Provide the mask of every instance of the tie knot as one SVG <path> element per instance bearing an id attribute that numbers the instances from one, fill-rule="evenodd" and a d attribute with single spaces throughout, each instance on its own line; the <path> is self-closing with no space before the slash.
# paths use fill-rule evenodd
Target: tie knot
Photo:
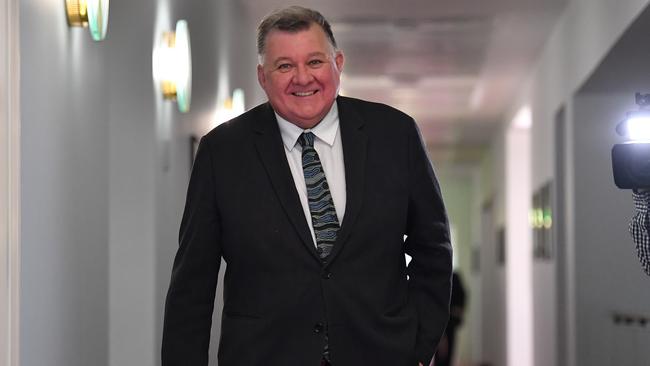
<path id="1" fill-rule="evenodd" d="M 301 134 L 298 140 L 302 148 L 303 147 L 313 147 L 315 135 L 311 132 L 306 132 Z"/>

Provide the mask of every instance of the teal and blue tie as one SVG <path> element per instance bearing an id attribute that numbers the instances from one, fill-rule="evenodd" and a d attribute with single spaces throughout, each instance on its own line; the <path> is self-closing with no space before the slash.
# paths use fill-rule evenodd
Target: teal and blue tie
<path id="1" fill-rule="evenodd" d="M 310 132 L 305 132 L 299 138 L 299 142 L 302 147 L 302 160 L 303 170 L 307 191 L 308 200 L 316 241 L 317 251 L 322 261 L 325 262 L 330 254 L 336 239 L 337 233 L 340 228 L 333 201 L 322 165 L 319 158 L 318 154 L 314 148 L 314 134 Z M 323 353 L 323 360 L 329 363 L 330 359 L 329 338 L 327 330 L 325 336 L 325 345 Z"/>
<path id="2" fill-rule="evenodd" d="M 299 138 L 299 142 L 302 147 L 302 160 L 303 170 L 307 191 L 308 200 L 314 232 L 316 239 L 317 250 L 321 259 L 325 261 L 331 252 L 339 229 L 340 228 L 334 205 L 325 174 L 318 155 L 313 145 L 315 136 L 312 132 L 305 132 Z"/>

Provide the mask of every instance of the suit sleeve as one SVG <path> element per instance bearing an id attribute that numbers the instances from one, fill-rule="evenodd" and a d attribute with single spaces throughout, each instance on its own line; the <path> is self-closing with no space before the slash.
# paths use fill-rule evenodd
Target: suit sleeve
<path id="1" fill-rule="evenodd" d="M 650 275 L 650 237 L 649 233 L 650 229 L 650 218 L 648 214 L 648 209 L 650 206 L 650 191 L 643 190 L 639 191 L 634 191 L 633 195 L 636 211 L 635 209 L 635 214 L 630 222 L 629 229 L 635 244 L 638 257 L 646 274 Z"/>
<path id="2" fill-rule="evenodd" d="M 452 266 L 452 251 L 449 236 L 448 221 L 438 182 L 428 158 L 415 122 L 411 121 L 411 127 L 409 133 L 409 204 L 407 226 L 407 238 L 405 244 L 405 252 L 413 258 L 407 269 L 409 280 L 409 299 L 415 303 L 418 319 L 418 328 L 415 352 L 418 361 L 428 365 L 434 354 L 449 318 L 449 312 Z"/>
<path id="3" fill-rule="evenodd" d="M 200 142 L 192 171 L 188 189 L 185 207 L 179 233 L 179 247 L 173 265 L 171 279 L 165 305 L 162 347 L 162 366 L 207 366 L 212 313 L 221 257 L 220 234 L 220 223 L 215 194 L 215 180 L 208 140 L 204 137 Z"/>

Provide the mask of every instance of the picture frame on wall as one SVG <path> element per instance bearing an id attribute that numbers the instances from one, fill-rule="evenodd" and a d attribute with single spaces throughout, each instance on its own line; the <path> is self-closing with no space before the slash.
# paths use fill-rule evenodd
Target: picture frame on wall
<path id="1" fill-rule="evenodd" d="M 551 260 L 554 255 L 554 248 L 552 228 L 553 224 L 552 191 L 552 181 L 548 181 L 534 193 L 532 201 L 531 218 L 531 225 L 533 232 L 533 258 L 536 260 Z"/>

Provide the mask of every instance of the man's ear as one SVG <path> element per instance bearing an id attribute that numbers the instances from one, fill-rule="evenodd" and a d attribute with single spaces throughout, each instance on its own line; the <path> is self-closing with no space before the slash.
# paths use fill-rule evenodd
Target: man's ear
<path id="1" fill-rule="evenodd" d="M 266 79 L 263 66 L 260 64 L 258 64 L 257 67 L 257 73 L 258 81 L 263 90 L 264 88 L 265 90 Z"/>
<path id="2" fill-rule="evenodd" d="M 335 58 L 335 62 L 339 73 L 342 72 L 344 64 L 344 56 L 343 52 L 339 50 L 339 51 L 336 52 Z"/>

